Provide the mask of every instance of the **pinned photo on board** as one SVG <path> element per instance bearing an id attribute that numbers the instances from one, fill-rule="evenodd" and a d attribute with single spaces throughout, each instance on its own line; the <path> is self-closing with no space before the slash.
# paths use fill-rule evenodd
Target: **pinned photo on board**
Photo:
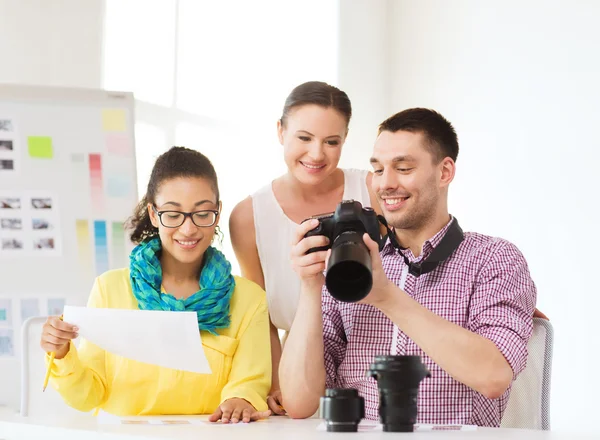
<path id="1" fill-rule="evenodd" d="M 50 198 L 32 198 L 31 201 L 32 208 L 37 209 L 52 209 L 52 199 Z"/>
<path id="2" fill-rule="evenodd" d="M 10 171 L 14 170 L 14 160 L 0 160 L 0 171 Z"/>
<path id="3" fill-rule="evenodd" d="M 0 132 L 11 132 L 15 129 L 14 128 L 12 121 L 8 119 L 0 119 Z"/>
<path id="4" fill-rule="evenodd" d="M 52 229 L 52 225 L 49 220 L 45 219 L 38 218 L 34 218 L 33 220 L 32 218 L 32 229 L 35 230 L 47 230 Z"/>
<path id="5" fill-rule="evenodd" d="M 24 249 L 23 240 L 15 238 L 3 238 L 1 242 L 1 249 L 7 251 L 20 250 Z"/>
<path id="6" fill-rule="evenodd" d="M 0 209 L 20 209 L 21 207 L 21 202 L 20 198 L 6 197 L 0 197 Z"/>
<path id="7" fill-rule="evenodd" d="M 21 318 L 22 322 L 31 317 L 40 316 L 40 311 L 39 300 L 36 298 L 24 298 L 20 300 Z"/>
<path id="8" fill-rule="evenodd" d="M 47 309 L 48 315 L 53 316 L 57 316 L 62 315 L 64 311 L 64 307 L 66 303 L 65 299 L 61 298 L 49 298 L 47 301 Z"/>
<path id="9" fill-rule="evenodd" d="M 0 209 L 20 209 L 21 207 L 21 202 L 20 198 L 8 197 L 0 197 Z"/>
<path id="10" fill-rule="evenodd" d="M 42 238 L 38 239 L 34 239 L 34 249 L 39 250 L 52 250 L 56 247 L 55 246 L 54 238 Z"/>
<path id="11" fill-rule="evenodd" d="M 18 218 L 2 218 L 4 219 L 0 219 L 0 229 L 7 230 L 21 230 L 23 225 L 22 224 L 22 219 Z"/>
<path id="12" fill-rule="evenodd" d="M 0 152 L 3 151 L 13 151 L 14 148 L 12 140 L 1 140 L 0 138 Z"/>
<path id="13" fill-rule="evenodd" d="M 11 357 L 15 356 L 14 341 L 14 334 L 12 329 L 6 328 L 0 328 L 0 357 Z"/>
<path id="14" fill-rule="evenodd" d="M 0 298 L 0 325 L 4 325 L 11 326 L 12 324 L 12 300 L 8 298 Z"/>

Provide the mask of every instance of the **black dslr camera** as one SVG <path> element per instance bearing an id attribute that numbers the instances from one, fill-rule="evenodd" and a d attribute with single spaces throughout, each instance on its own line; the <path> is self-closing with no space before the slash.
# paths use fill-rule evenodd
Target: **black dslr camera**
<path id="1" fill-rule="evenodd" d="M 305 237 L 323 235 L 329 238 L 329 245 L 310 249 L 307 253 L 331 249 L 332 251 L 327 266 L 325 277 L 325 283 L 328 290 L 335 299 L 346 302 L 356 302 L 366 297 L 372 288 L 371 257 L 362 237 L 365 232 L 378 244 L 380 251 L 385 243 L 385 236 L 381 235 L 379 222 L 376 212 L 371 208 L 363 208 L 360 202 L 352 200 L 341 201 L 333 213 L 323 214 L 312 217 L 306 220 L 319 219 L 319 225 L 314 229 L 308 232 Z"/>

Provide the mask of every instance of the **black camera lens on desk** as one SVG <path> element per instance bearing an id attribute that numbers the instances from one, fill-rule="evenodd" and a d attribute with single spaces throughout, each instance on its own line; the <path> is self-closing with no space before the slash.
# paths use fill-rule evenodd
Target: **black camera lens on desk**
<path id="1" fill-rule="evenodd" d="M 363 234 L 368 233 L 372 240 L 379 244 L 379 249 L 383 246 L 385 238 L 381 236 L 379 220 L 375 211 L 371 208 L 363 208 L 360 202 L 352 200 L 341 201 L 333 213 L 324 214 L 312 217 L 319 220 L 319 225 L 307 233 L 305 237 L 320 235 L 329 237 L 330 246 L 309 249 L 308 253 L 324 250 L 331 248 L 331 253 L 327 266 L 325 277 L 325 284 L 331 296 L 340 301 L 349 302 L 356 302 L 366 297 L 370 292 L 372 287 L 371 258 L 369 250 L 364 243 Z"/>
<path id="2" fill-rule="evenodd" d="M 357 389 L 341 389 L 335 388 L 326 390 L 326 395 L 321 398 L 320 413 L 320 417 L 325 420 L 327 431 L 332 432 L 357 432 L 358 425 L 365 414 L 364 399 L 358 395 Z"/>
<path id="3" fill-rule="evenodd" d="M 379 392 L 379 410 L 380 420 L 383 426 L 383 430 L 389 432 L 412 432 L 417 419 L 417 399 L 420 382 L 427 377 L 432 376 L 421 360 L 420 356 L 376 356 L 367 374 L 377 380 Z"/>

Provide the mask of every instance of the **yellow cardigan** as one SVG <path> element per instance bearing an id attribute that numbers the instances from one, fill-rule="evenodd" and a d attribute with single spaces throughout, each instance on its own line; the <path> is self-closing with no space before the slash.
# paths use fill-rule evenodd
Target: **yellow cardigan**
<path id="1" fill-rule="evenodd" d="M 218 330 L 218 336 L 202 331 L 202 344 L 213 374 L 202 374 L 180 371 L 130 360 L 114 355 L 83 339 L 77 349 L 72 343 L 68 353 L 63 359 L 55 360 L 51 372 L 51 383 L 69 405 L 78 410 L 87 411 L 98 408 L 117 416 L 161 414 L 210 414 L 225 400 L 236 397 L 247 400 L 259 411 L 267 410 L 266 398 L 271 386 L 271 358 L 268 316 L 265 293 L 259 286 L 243 278 L 235 277 L 236 286 L 230 304 L 231 324 L 229 328 Z M 88 307 L 130 309 L 139 309 L 132 291 L 129 276 L 129 269 L 120 269 L 107 272 L 96 279 L 89 298 Z"/>

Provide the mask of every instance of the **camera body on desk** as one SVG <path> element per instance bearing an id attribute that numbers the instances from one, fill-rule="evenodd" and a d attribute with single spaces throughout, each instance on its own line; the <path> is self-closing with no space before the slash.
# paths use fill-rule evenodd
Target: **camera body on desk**
<path id="1" fill-rule="evenodd" d="M 385 432 L 412 432 L 417 419 L 417 400 L 420 382 L 427 377 L 431 377 L 430 373 L 419 356 L 386 356 L 376 356 L 370 367 L 367 374 L 377 380 L 379 393 L 379 416 Z M 321 398 L 320 417 L 324 419 L 328 432 L 356 432 L 359 424 L 365 413 L 363 396 L 359 396 L 357 389 L 327 389 L 325 396 Z"/>
<path id="2" fill-rule="evenodd" d="M 371 208 L 367 207 L 363 208 L 360 202 L 352 200 L 344 200 L 337 207 L 335 212 L 314 216 L 308 219 L 319 219 L 319 225 L 304 236 L 307 237 L 321 235 L 328 237 L 330 245 L 310 249 L 307 253 L 331 249 L 331 254 L 328 262 L 325 277 L 325 283 L 329 292 L 335 299 L 346 302 L 354 302 L 359 301 L 368 295 L 372 287 L 371 259 L 369 251 L 363 240 L 363 234 L 368 233 L 372 240 L 378 243 L 380 251 L 387 237 L 380 234 L 380 224 L 376 212 Z"/>

